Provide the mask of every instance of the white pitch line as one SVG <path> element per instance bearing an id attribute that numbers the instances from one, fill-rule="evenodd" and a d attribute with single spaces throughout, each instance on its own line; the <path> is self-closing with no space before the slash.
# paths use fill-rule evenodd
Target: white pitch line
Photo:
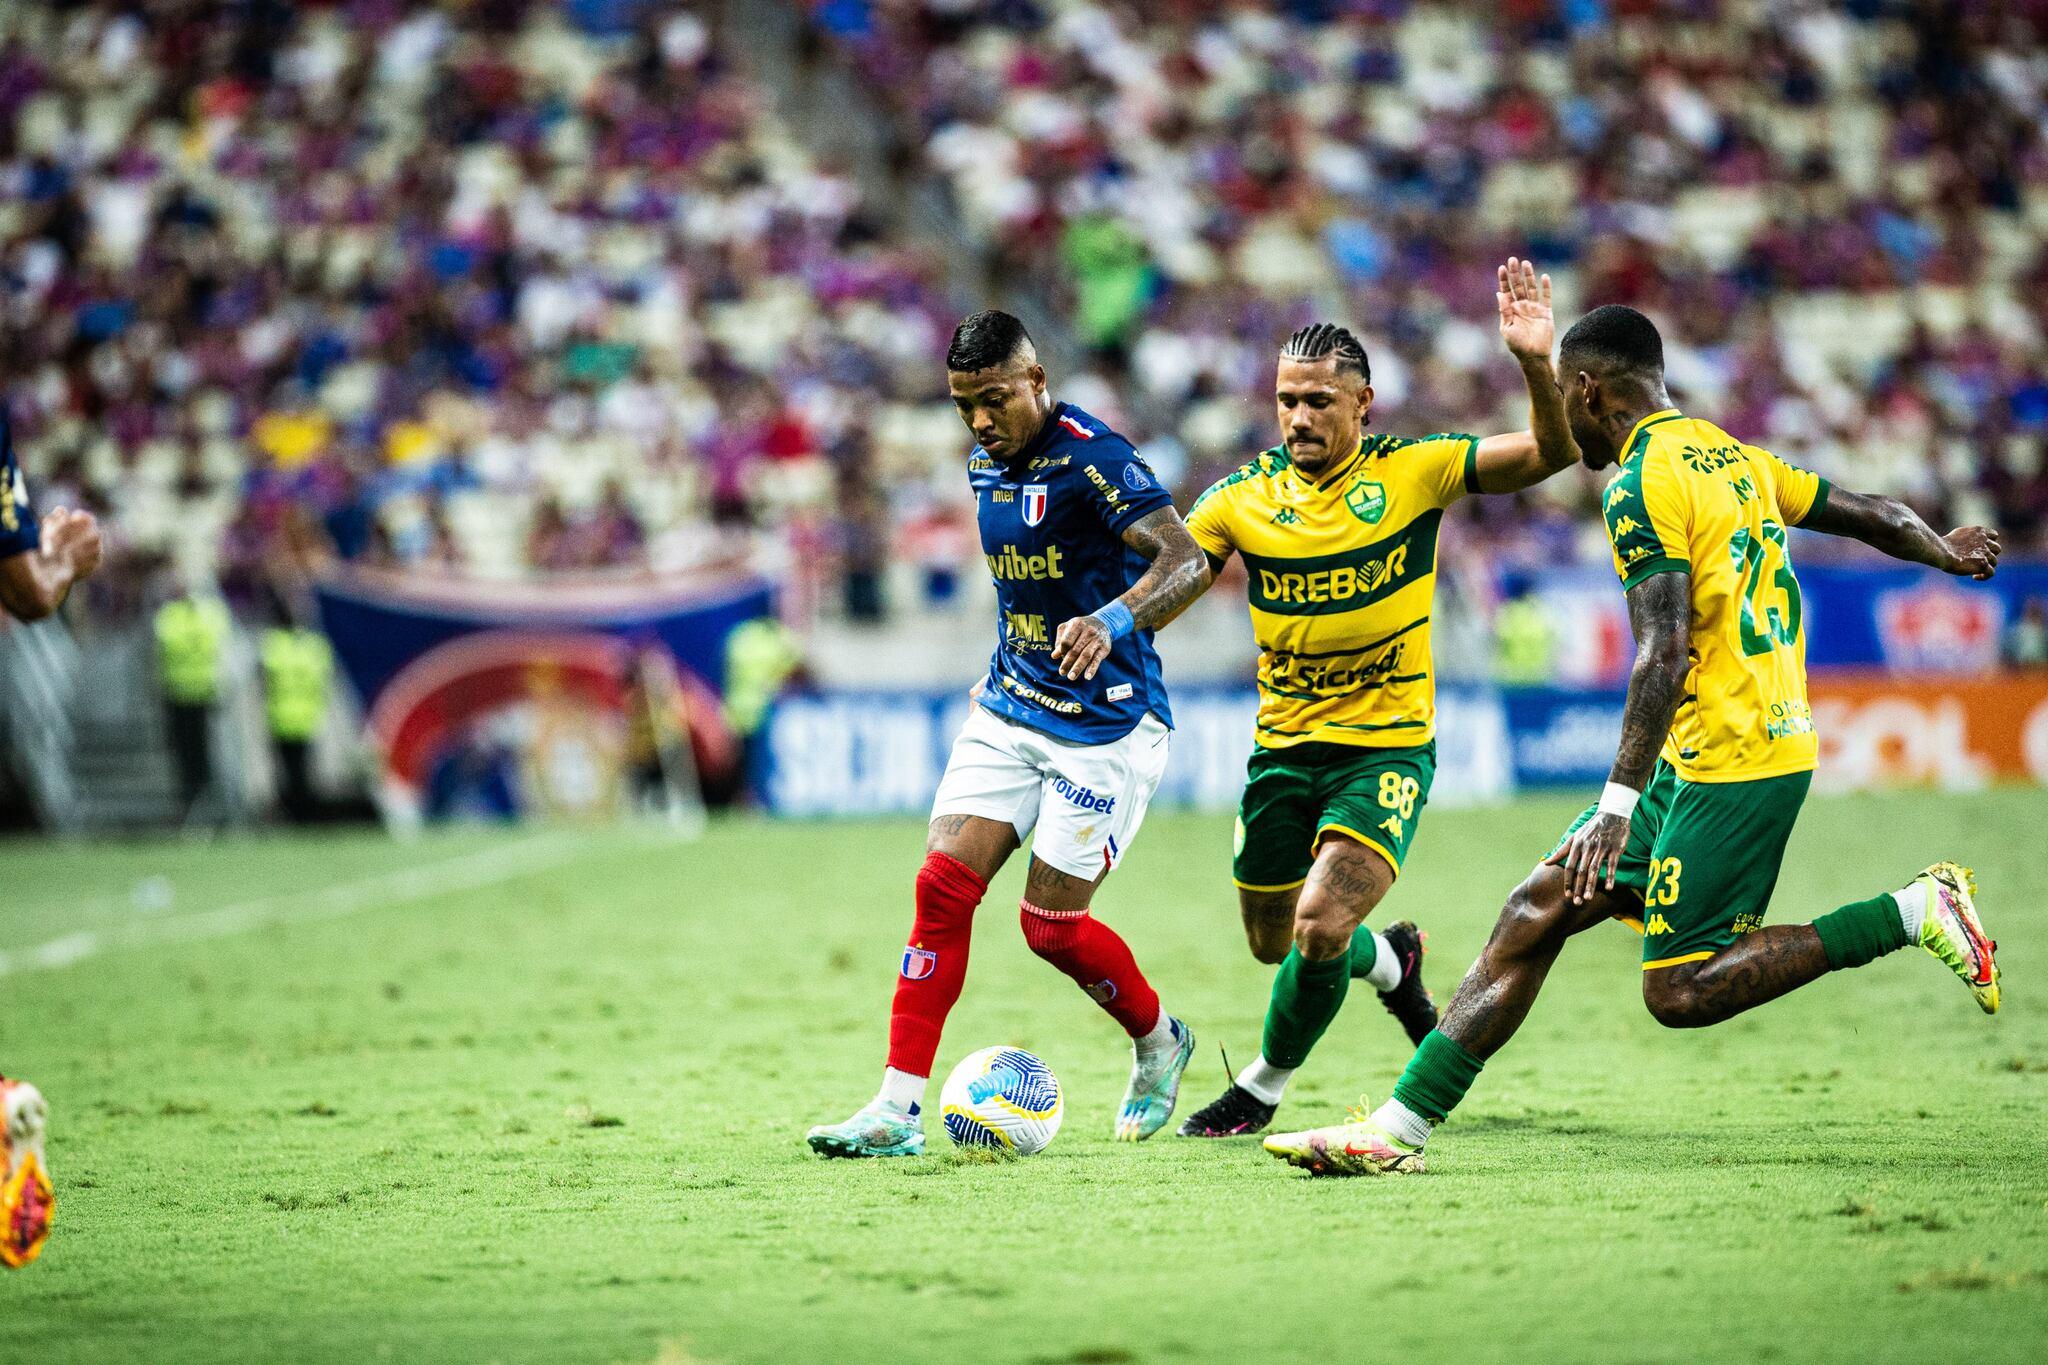
<path id="1" fill-rule="evenodd" d="M 556 867 L 591 849 L 591 842 L 558 831 L 537 835 L 508 847 L 492 847 L 417 867 L 399 869 L 315 890 L 281 893 L 183 915 L 169 915 L 103 930 L 80 930 L 22 950 L 0 951 L 0 977 L 22 972 L 56 969 L 116 949 L 221 938 L 264 927 L 324 921 L 437 896 L 478 889 Z"/>

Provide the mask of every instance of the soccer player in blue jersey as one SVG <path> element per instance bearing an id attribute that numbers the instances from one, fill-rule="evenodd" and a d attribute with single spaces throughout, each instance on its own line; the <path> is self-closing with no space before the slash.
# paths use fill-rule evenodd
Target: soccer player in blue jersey
<path id="1" fill-rule="evenodd" d="M 14 454 L 4 403 L 0 403 L 0 606 L 21 621 L 49 616 L 61 605 L 73 584 L 93 572 L 101 558 L 101 536 L 93 515 L 56 507 L 38 523 Z M 43 1156 L 47 1106 L 33 1085 L 0 1075 L 0 1267 L 19 1268 L 37 1257 L 47 1237 L 55 1200 Z"/>
<path id="2" fill-rule="evenodd" d="M 990 310 L 969 316 L 954 333 L 947 359 L 951 396 L 976 443 L 967 465 L 985 557 L 997 588 L 999 632 L 989 671 L 976 688 L 977 705 L 957 740 L 933 807 L 910 940 L 899 962 L 884 1082 L 875 1098 L 848 1121 L 810 1130 L 811 1148 L 827 1157 L 915 1156 L 925 1147 L 920 1108 L 945 1021 L 964 983 L 973 914 L 991 879 L 1028 836 L 1033 846 L 1020 920 L 1030 948 L 1071 978 L 1133 1037 L 1135 1064 L 1113 1131 L 1119 1140 L 1143 1141 L 1168 1122 L 1194 1042 L 1191 1030 L 1164 1010 L 1121 937 L 1089 913 L 1094 892 L 1132 843 L 1166 764 L 1172 715 L 1151 634 L 1199 595 L 1207 564 L 1166 492 L 1130 443 L 1076 406 L 1053 401 L 1030 338 L 1016 317 Z"/>

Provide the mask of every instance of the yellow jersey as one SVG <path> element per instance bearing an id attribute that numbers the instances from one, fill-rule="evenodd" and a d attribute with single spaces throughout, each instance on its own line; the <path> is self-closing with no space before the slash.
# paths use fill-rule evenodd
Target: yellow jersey
<path id="1" fill-rule="evenodd" d="M 1442 433 L 1417 440 L 1384 435 L 1367 437 L 1342 463 L 1313 480 L 1297 469 L 1282 447 L 1268 450 L 1206 490 L 1189 511 L 1187 526 L 1217 569 L 1235 551 L 1247 567 L 1250 616 L 1259 650 L 1256 744 L 1273 750 L 1311 741 L 1373 747 L 1417 746 L 1434 738 L 1435 709 L 1430 627 L 1439 525 L 1445 507 L 1476 487 L 1476 437 Z"/>
<path id="2" fill-rule="evenodd" d="M 1816 764 L 1817 743 L 1807 696 L 1802 601 L 1788 553 L 1787 530 L 1826 504 L 1829 485 L 1815 474 L 1787 464 L 1766 450 L 1740 442 L 1712 424 L 1669 409 L 1647 416 L 1630 432 L 1619 467 L 1603 494 L 1603 515 L 1624 591 L 1661 572 L 1686 571 L 1691 577 L 1689 669 L 1681 702 L 1661 754 L 1682 779 L 1697 782 L 1747 781 L 1809 770 Z"/>

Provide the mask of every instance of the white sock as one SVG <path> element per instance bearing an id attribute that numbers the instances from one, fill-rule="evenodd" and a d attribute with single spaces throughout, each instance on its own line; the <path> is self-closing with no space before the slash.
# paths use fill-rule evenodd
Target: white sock
<path id="1" fill-rule="evenodd" d="M 916 1112 L 921 1105 L 928 1082 L 928 1077 L 918 1076 L 886 1066 L 884 1079 L 878 1098 L 906 1112 Z"/>
<path id="2" fill-rule="evenodd" d="M 1261 1054 L 1237 1074 L 1236 1083 L 1265 1103 L 1278 1105 L 1295 1068 L 1281 1068 L 1268 1063 Z"/>
<path id="3" fill-rule="evenodd" d="M 1133 1039 L 1137 1058 L 1142 1062 L 1151 1062 L 1165 1055 L 1170 1055 L 1178 1046 L 1179 1040 L 1174 1030 L 1171 1017 L 1162 1006 L 1156 1023 L 1146 1035 Z"/>
<path id="4" fill-rule="evenodd" d="M 1397 956 L 1383 936 L 1362 926 L 1359 931 L 1369 934 L 1376 946 L 1376 957 L 1373 966 L 1363 979 L 1377 991 L 1384 992 L 1392 989 L 1399 984 L 1401 976 L 1401 964 Z"/>
<path id="5" fill-rule="evenodd" d="M 1928 906 L 1928 888 L 1923 884 L 1917 882 L 1892 894 L 1899 908 L 1904 929 L 1909 942 L 1918 943 Z"/>
<path id="6" fill-rule="evenodd" d="M 1396 1099 L 1391 1098 L 1372 1114 L 1372 1121 L 1385 1135 L 1401 1144 L 1420 1149 L 1426 1142 L 1432 1127 L 1426 1119 Z"/>

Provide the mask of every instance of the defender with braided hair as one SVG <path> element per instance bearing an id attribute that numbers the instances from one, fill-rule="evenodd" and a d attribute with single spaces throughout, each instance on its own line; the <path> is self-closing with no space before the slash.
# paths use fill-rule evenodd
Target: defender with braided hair
<path id="1" fill-rule="evenodd" d="M 1522 366 L 1532 406 L 1529 430 L 1480 439 L 1463 433 L 1404 438 L 1367 431 L 1373 397 L 1367 353 L 1350 330 L 1324 321 L 1297 331 L 1281 349 L 1275 398 L 1284 440 L 1212 487 L 1193 505 L 1187 522 L 1214 575 L 1233 552 L 1243 559 L 1259 660 L 1260 709 L 1238 821 L 1233 872 L 1250 949 L 1260 961 L 1278 965 L 1259 1056 L 1218 1099 L 1182 1124 L 1182 1135 L 1216 1137 L 1258 1132 L 1270 1122 L 1287 1082 L 1336 1015 L 1354 977 L 1369 981 L 1415 1042 L 1436 1023 L 1436 1009 L 1421 978 L 1422 934 L 1406 920 L 1377 933 L 1362 924 L 1396 880 L 1428 795 L 1435 767 L 1434 675 L 1430 631 L 1438 530 L 1444 508 L 1467 493 L 1507 493 L 1538 483 L 1577 459 L 1551 360 L 1553 329 L 1549 279 L 1513 258 L 1496 273 L 1502 339 Z"/>

